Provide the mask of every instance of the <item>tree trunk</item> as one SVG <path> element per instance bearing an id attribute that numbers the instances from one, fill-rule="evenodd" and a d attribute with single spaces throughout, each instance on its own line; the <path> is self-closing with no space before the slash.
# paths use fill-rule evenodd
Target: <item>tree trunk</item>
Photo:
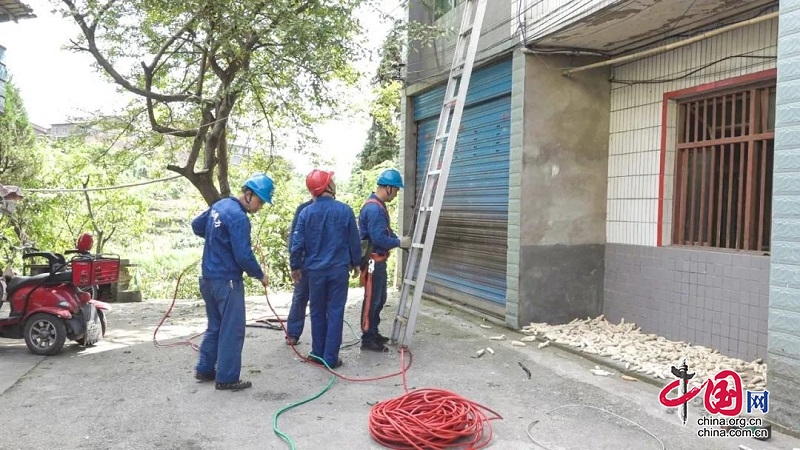
<path id="1" fill-rule="evenodd" d="M 184 174 L 189 180 L 199 191 L 208 205 L 211 205 L 222 198 L 219 191 L 213 181 L 213 175 L 211 171 L 208 172 L 194 173 L 188 175 Z"/>
<path id="2" fill-rule="evenodd" d="M 104 237 L 104 232 L 95 228 L 96 237 L 96 241 L 95 254 L 102 254 L 105 242 Z"/>

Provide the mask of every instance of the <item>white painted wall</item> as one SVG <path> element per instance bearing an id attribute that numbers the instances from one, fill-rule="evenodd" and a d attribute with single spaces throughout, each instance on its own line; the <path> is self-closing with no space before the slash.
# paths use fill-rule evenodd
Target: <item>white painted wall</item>
<path id="1" fill-rule="evenodd" d="M 607 242 L 614 243 L 653 246 L 657 245 L 658 200 L 661 135 L 661 113 L 664 93 L 773 68 L 777 65 L 774 59 L 730 58 L 678 80 L 659 83 L 612 83 L 609 153 L 607 221 Z M 616 67 L 613 71 L 613 79 L 634 81 L 677 78 L 727 56 L 743 54 L 750 56 L 776 56 L 778 24 L 775 19 L 730 32 L 664 53 Z M 670 245 L 671 206 L 674 165 L 669 152 L 665 172 L 664 245 Z M 675 108 L 670 106 L 667 119 L 674 124 Z"/>

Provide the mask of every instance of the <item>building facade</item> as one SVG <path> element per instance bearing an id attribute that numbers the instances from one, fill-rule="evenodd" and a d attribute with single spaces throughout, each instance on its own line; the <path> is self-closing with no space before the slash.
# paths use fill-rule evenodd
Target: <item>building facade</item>
<path id="1" fill-rule="evenodd" d="M 769 385 L 779 423 L 800 430 L 800 420 L 790 412 L 798 410 L 800 355 L 800 221 L 797 145 L 798 55 L 791 30 L 800 26 L 800 1 L 720 0 L 631 1 L 490 0 L 468 95 L 426 285 L 426 293 L 500 319 L 516 329 L 531 322 L 559 323 L 604 314 L 610 321 L 636 322 L 645 332 L 719 349 L 721 353 L 747 360 L 769 358 Z M 409 53 L 401 155 L 406 178 L 413 180 L 403 199 L 402 228 L 408 233 L 431 146 L 451 62 L 454 39 L 440 38 Z M 420 1 L 410 3 L 410 20 L 458 28 L 464 5 L 440 4 L 438 13 Z"/>
<path id="2" fill-rule="evenodd" d="M 16 22 L 21 19 L 30 18 L 35 17 L 31 8 L 25 4 L 17 0 L 0 0 L 0 24 L 11 21 Z M 6 83 L 8 80 L 8 71 L 5 62 L 5 53 L 7 49 L 0 42 L 0 114 L 4 113 L 5 107 Z"/>

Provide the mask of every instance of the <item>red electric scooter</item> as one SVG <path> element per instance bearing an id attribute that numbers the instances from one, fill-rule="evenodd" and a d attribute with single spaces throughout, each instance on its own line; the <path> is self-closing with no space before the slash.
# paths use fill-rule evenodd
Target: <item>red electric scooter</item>
<path id="1" fill-rule="evenodd" d="M 83 234 L 78 241 L 78 255 L 67 261 L 62 254 L 47 252 L 36 252 L 23 254 L 23 259 L 41 257 L 48 261 L 48 272 L 32 276 L 17 276 L 7 268 L 0 282 L 0 337 L 15 339 L 24 339 L 29 350 L 34 354 L 52 356 L 61 351 L 67 339 L 75 341 L 83 347 L 89 347 L 103 339 L 106 329 L 105 313 L 110 311 L 110 305 L 92 298 L 92 294 L 80 289 L 117 282 L 119 275 L 119 257 L 115 255 L 93 255 L 89 253 L 94 241 L 89 234 Z M 5 305 L 9 306 L 6 318 L 3 310 Z"/>

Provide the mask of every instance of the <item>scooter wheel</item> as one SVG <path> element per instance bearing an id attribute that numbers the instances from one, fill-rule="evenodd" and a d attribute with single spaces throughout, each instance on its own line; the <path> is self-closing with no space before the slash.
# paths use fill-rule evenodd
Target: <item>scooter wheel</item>
<path id="1" fill-rule="evenodd" d="M 56 316 L 45 313 L 38 313 L 31 316 L 26 322 L 24 328 L 24 338 L 27 346 L 32 353 L 45 356 L 51 356 L 60 352 L 64 345 L 67 337 L 66 327 L 63 320 Z"/>

